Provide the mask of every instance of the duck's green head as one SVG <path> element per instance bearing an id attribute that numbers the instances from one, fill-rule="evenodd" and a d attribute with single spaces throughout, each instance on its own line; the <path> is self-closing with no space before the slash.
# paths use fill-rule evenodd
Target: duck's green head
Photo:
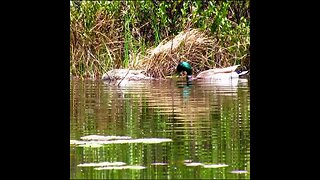
<path id="1" fill-rule="evenodd" d="M 187 62 L 180 62 L 177 67 L 177 72 L 180 73 L 184 71 L 186 72 L 188 76 L 191 76 L 192 74 L 192 69 L 191 65 Z"/>

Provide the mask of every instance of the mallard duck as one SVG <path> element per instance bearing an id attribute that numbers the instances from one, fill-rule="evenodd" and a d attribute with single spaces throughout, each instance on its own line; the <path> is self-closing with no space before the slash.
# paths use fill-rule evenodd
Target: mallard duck
<path id="1" fill-rule="evenodd" d="M 127 84 L 130 82 L 132 82 L 144 80 L 148 80 L 153 79 L 153 78 L 146 75 L 144 70 L 138 70 L 120 69 L 113 69 L 103 74 L 102 79 L 104 81 L 108 81 L 109 83 L 113 83 L 118 85 L 122 85 Z"/>
<path id="2" fill-rule="evenodd" d="M 177 72 L 180 73 L 185 71 L 187 74 L 186 79 L 187 77 L 187 81 L 195 80 L 195 79 L 214 80 L 228 80 L 238 78 L 240 78 L 238 77 L 245 74 L 249 71 L 241 71 L 243 72 L 236 71 L 236 70 L 239 65 L 232 66 L 224 68 L 219 68 L 211 69 L 204 71 L 200 72 L 196 77 L 192 77 L 192 69 L 191 65 L 187 62 L 180 62 L 177 67 Z"/>

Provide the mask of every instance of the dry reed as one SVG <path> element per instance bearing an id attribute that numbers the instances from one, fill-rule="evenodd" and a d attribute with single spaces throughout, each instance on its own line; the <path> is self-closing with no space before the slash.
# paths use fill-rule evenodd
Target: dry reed
<path id="1" fill-rule="evenodd" d="M 190 63 L 193 68 L 194 73 L 197 73 L 206 69 L 217 67 L 227 66 L 230 65 L 225 54 L 226 49 L 221 48 L 221 47 L 216 39 L 210 36 L 206 32 L 195 29 L 190 29 L 181 32 L 176 36 L 170 40 L 167 39 L 162 41 L 157 47 L 149 49 L 146 56 L 144 57 L 136 68 L 146 70 L 147 73 L 156 78 L 163 78 L 166 76 L 171 75 L 175 73 L 177 64 L 181 61 L 186 61 Z"/>

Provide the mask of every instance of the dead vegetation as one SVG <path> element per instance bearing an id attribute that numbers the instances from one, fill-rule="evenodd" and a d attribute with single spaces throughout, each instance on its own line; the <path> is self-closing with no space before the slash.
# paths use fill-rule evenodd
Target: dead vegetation
<path id="1" fill-rule="evenodd" d="M 162 41 L 157 47 L 149 49 L 147 52 L 147 54 L 135 68 L 140 69 L 144 69 L 149 74 L 153 77 L 158 78 L 163 78 L 167 76 L 171 75 L 175 73 L 177 64 L 182 61 L 186 61 L 190 63 L 193 68 L 193 72 L 196 74 L 201 71 L 206 70 L 212 68 L 218 68 L 223 67 L 230 66 L 235 64 L 236 58 L 232 57 L 228 51 L 228 48 L 222 48 L 221 44 L 217 40 L 217 39 L 210 36 L 206 32 L 195 29 L 190 29 L 185 31 L 181 32 L 176 36 L 171 39 L 167 39 Z"/>
<path id="2" fill-rule="evenodd" d="M 140 69 L 145 70 L 155 78 L 162 78 L 173 74 L 179 61 L 187 61 L 192 65 L 194 73 L 211 68 L 228 66 L 238 64 L 248 66 L 250 62 L 250 24 L 249 3 L 245 3 L 233 1 L 227 2 L 215 2 L 211 3 L 198 1 L 196 8 L 191 0 L 185 3 L 160 1 L 154 5 L 155 1 L 80 1 L 70 1 L 70 72 L 73 77 L 98 79 L 109 70 L 121 68 L 126 69 Z"/>

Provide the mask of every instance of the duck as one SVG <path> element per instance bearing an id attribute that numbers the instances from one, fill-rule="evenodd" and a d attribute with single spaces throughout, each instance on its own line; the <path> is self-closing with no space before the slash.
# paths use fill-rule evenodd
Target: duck
<path id="1" fill-rule="evenodd" d="M 196 77 L 192 77 L 192 69 L 191 65 L 187 62 L 184 61 L 179 63 L 176 69 L 179 74 L 183 72 L 186 72 L 187 74 L 186 78 L 188 82 L 190 81 L 199 79 L 200 80 L 227 80 L 236 79 L 243 75 L 247 74 L 250 71 L 244 71 L 240 72 L 235 70 L 240 66 L 238 65 L 236 65 L 223 68 L 216 68 L 203 71 L 199 73 Z"/>
<path id="2" fill-rule="evenodd" d="M 113 69 L 103 74 L 102 79 L 104 81 L 109 83 L 109 84 L 113 83 L 119 85 L 124 85 L 133 82 L 133 83 L 137 81 L 148 80 L 155 79 L 151 77 L 146 75 L 146 73 L 144 70 L 140 70 L 122 69 Z"/>

